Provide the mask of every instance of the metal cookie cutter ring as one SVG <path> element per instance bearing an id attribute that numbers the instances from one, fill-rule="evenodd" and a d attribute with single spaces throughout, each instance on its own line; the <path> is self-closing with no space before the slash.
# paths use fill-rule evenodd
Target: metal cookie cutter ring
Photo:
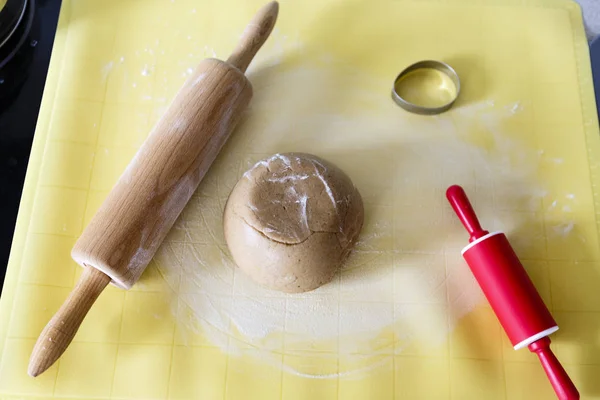
<path id="1" fill-rule="evenodd" d="M 392 98 L 398 105 L 409 112 L 426 115 L 432 115 L 441 113 L 450 109 L 456 100 L 460 92 L 460 81 L 458 75 L 454 69 L 447 64 L 439 61 L 431 60 L 424 60 L 411 65 L 405 69 L 396 77 L 392 90 Z"/>

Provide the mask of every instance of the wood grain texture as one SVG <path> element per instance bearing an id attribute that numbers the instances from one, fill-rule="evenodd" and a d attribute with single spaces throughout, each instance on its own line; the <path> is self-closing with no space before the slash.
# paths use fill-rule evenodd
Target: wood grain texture
<path id="1" fill-rule="evenodd" d="M 269 36 L 276 22 L 279 7 L 277 1 L 272 1 L 261 8 L 252 20 L 247 26 L 236 48 L 227 60 L 228 64 L 232 65 L 245 72 L 248 66 L 258 51 Z"/>
<path id="2" fill-rule="evenodd" d="M 86 314 L 110 281 L 110 277 L 95 268 L 86 266 L 77 284 L 65 302 L 45 327 L 39 337 L 34 347 L 28 368 L 28 374 L 34 377 L 45 371 L 58 359 L 70 344 Z"/>
<path id="3" fill-rule="evenodd" d="M 106 285 L 110 282 L 123 289 L 129 289 L 139 278 L 222 148 L 252 97 L 252 87 L 243 72 L 271 32 L 277 16 L 278 4 L 272 1 L 260 10 L 245 31 L 236 50 L 230 58 L 232 64 L 213 59 L 204 60 L 186 82 L 166 112 L 149 135 L 71 251 L 73 259 L 86 268 L 84 274 L 65 303 L 44 329 L 33 350 L 28 370 L 30 375 L 37 376 L 51 366 L 62 354 L 73 338 L 86 314 Z"/>
<path id="4" fill-rule="evenodd" d="M 248 104 L 252 94 L 251 86 L 241 71 L 219 60 L 208 59 L 202 62 L 178 94 L 166 113 L 157 124 L 73 248 L 71 257 L 81 265 L 89 265 L 101 270 L 112 278 L 114 284 L 127 290 L 137 281 L 206 173 Z"/>

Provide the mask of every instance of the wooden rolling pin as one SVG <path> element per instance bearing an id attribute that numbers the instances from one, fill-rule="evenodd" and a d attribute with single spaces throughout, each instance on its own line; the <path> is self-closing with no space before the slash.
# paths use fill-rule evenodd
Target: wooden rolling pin
<path id="1" fill-rule="evenodd" d="M 35 377 L 50 367 L 68 347 L 88 311 L 109 282 L 128 290 L 139 278 L 213 162 L 248 104 L 252 95 L 251 84 L 243 73 L 272 30 L 278 14 L 278 2 L 271 2 L 262 8 L 246 28 L 238 46 L 226 62 L 214 59 L 204 60 L 186 82 L 164 115 L 154 128 L 73 248 L 71 257 L 85 268 L 82 276 L 66 301 L 42 331 L 30 358 L 28 374 Z"/>

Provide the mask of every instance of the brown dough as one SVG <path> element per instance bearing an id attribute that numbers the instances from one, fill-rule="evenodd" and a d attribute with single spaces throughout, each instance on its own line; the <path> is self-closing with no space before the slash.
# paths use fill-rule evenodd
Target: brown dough
<path id="1" fill-rule="evenodd" d="M 334 165 L 313 155 L 301 153 L 287 153 L 275 155 L 259 162 L 240 179 L 230 194 L 224 213 L 224 230 L 226 242 L 237 265 L 256 282 L 268 288 L 290 293 L 312 290 L 330 281 L 349 253 L 363 225 L 364 213 L 362 198 L 350 179 L 344 172 Z"/>

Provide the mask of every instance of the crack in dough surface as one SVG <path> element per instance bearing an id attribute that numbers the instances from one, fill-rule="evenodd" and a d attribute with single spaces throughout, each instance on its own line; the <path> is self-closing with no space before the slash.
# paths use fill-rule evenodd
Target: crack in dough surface
<path id="1" fill-rule="evenodd" d="M 268 288 L 288 293 L 294 293 L 311 291 L 330 281 L 342 265 L 358 236 L 364 221 L 364 208 L 360 194 L 348 176 L 335 165 L 314 155 L 305 153 L 281 153 L 257 162 L 237 183 L 229 196 L 224 212 L 224 232 L 229 250 L 238 267 L 256 282 Z"/>

